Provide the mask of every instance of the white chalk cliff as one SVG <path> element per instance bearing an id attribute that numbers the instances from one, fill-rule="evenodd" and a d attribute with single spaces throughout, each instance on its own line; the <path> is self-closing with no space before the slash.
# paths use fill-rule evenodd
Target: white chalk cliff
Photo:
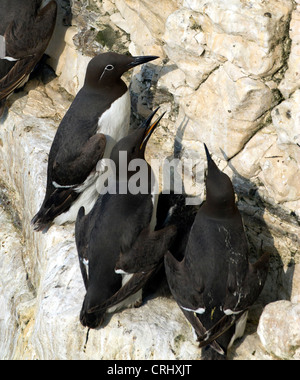
<path id="1" fill-rule="evenodd" d="M 37 78 L 33 78 L 22 91 L 9 98 L 10 108 L 0 127 L 0 359 L 200 359 L 200 354 L 191 329 L 173 299 L 162 292 L 150 298 L 138 309 L 126 309 L 107 318 L 104 328 L 92 331 L 85 351 L 86 330 L 80 325 L 79 314 L 85 292 L 78 263 L 74 239 L 74 225 L 52 227 L 47 234 L 34 233 L 29 221 L 39 209 L 44 195 L 48 154 L 57 127 L 82 83 L 88 61 L 98 51 L 114 50 L 122 53 L 129 50 L 133 55 L 159 55 L 161 59 L 135 71 L 125 78 L 130 81 L 134 115 L 145 116 L 158 105 L 167 113 L 149 144 L 147 157 L 163 159 L 175 155 L 184 161 L 191 158 L 198 163 L 203 177 L 205 165 L 204 142 L 208 145 L 220 168 L 232 177 L 248 237 L 253 261 L 263 240 L 263 249 L 272 253 L 270 273 L 264 290 L 251 311 L 245 337 L 234 345 L 228 357 L 235 359 L 300 359 L 300 149 L 300 1 L 284 0 L 171 0 L 154 2 L 150 0 L 82 0 L 72 2 L 72 28 L 61 27 L 67 1 L 59 0 L 60 14 L 54 38 L 48 50 L 49 62 L 57 76 L 45 71 Z M 188 192 L 194 189 L 191 181 Z"/>

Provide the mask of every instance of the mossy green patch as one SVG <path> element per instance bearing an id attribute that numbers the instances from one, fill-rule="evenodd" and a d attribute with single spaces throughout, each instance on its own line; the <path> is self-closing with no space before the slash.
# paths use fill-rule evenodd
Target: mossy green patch
<path id="1" fill-rule="evenodd" d="M 114 31 L 112 27 L 108 25 L 106 25 L 105 28 L 97 33 L 95 40 L 104 47 L 111 49 L 115 43 L 117 38 L 118 38 L 118 33 Z"/>

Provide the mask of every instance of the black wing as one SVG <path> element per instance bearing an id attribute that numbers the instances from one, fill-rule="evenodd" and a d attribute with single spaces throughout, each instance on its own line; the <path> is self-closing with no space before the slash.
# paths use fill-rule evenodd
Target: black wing
<path id="1" fill-rule="evenodd" d="M 98 162 L 103 156 L 106 144 L 106 137 L 102 134 L 96 134 L 91 137 L 82 148 L 77 156 L 71 161 L 61 164 L 55 160 L 50 170 L 52 173 L 52 177 L 48 179 L 48 184 L 45 199 L 41 208 L 32 221 L 35 230 L 39 231 L 43 230 L 59 215 L 67 211 L 78 197 L 81 194 L 75 189 L 84 182 L 92 171 L 95 170 Z"/>
<path id="2" fill-rule="evenodd" d="M 264 253 L 258 261 L 254 264 L 249 263 L 248 271 L 246 275 L 242 284 L 235 283 L 235 284 L 229 282 L 227 287 L 227 291 L 224 306 L 224 311 L 229 310 L 233 311 L 234 313 L 243 311 L 253 304 L 261 292 L 264 286 L 268 272 L 270 255 L 268 253 Z"/>
<path id="3" fill-rule="evenodd" d="M 4 77 L 1 78 L 0 83 L 0 100 L 6 99 L 12 92 L 23 84 L 28 76 L 32 71 L 38 61 L 34 60 L 30 56 L 19 61 L 17 61 Z"/>
<path id="4" fill-rule="evenodd" d="M 41 10 L 34 27 L 39 28 L 38 30 L 28 31 L 28 25 L 24 24 L 24 20 L 14 20 L 8 27 L 5 32 L 6 50 L 6 56 L 9 56 L 18 59 L 10 70 L 0 79 L 0 101 L 6 99 L 12 92 L 23 84 L 41 58 L 45 51 L 52 36 L 55 25 L 57 9 L 56 2 L 52 1 Z"/>
<path id="5" fill-rule="evenodd" d="M 128 282 L 123 286 L 111 297 L 103 303 L 92 308 L 87 312 L 90 314 L 99 312 L 103 312 L 111 307 L 115 306 L 120 303 L 126 299 L 130 296 L 136 293 L 145 286 L 145 285 L 156 272 L 157 272 L 158 268 L 155 268 L 150 271 L 146 273 L 138 273 L 134 274 Z"/>
<path id="6" fill-rule="evenodd" d="M 198 318 L 197 313 L 202 313 L 205 309 L 203 298 L 204 287 L 200 280 L 198 281 L 198 285 L 193 284 L 187 272 L 184 261 L 178 262 L 169 251 L 165 257 L 165 266 L 167 278 L 171 291 L 175 299 L 185 316 L 196 332 L 198 339 L 201 339 L 206 333 L 206 329 Z M 212 340 L 211 345 L 214 350 L 221 354 L 225 354 L 223 350 L 217 342 L 213 341 Z"/>
<path id="7" fill-rule="evenodd" d="M 261 292 L 265 283 L 268 272 L 270 254 L 266 253 L 253 265 L 249 263 L 249 269 L 241 287 L 236 284 L 235 288 L 231 282 L 230 286 L 227 288 L 227 292 L 225 302 L 223 309 L 225 313 L 224 317 L 222 318 L 204 334 L 200 338 L 199 336 L 200 347 L 203 347 L 216 339 L 230 329 L 243 315 L 256 300 Z"/>
<path id="8" fill-rule="evenodd" d="M 167 252 L 165 259 L 165 267 L 168 283 L 171 291 L 176 301 L 181 308 L 185 310 L 196 312 L 196 311 L 205 310 L 205 306 L 203 298 L 204 284 L 199 277 L 197 283 L 197 284 L 191 279 L 190 275 L 187 270 L 185 264 L 185 258 L 180 262 L 177 261 L 170 252 Z"/>
<path id="9" fill-rule="evenodd" d="M 106 145 L 106 136 L 100 133 L 91 136 L 78 152 L 77 156 L 64 160 L 63 154 L 61 154 L 61 160 L 58 155 L 54 160 L 51 170 L 51 179 L 61 186 L 77 186 L 82 184 L 96 167 L 99 160 L 103 157 Z"/>
<path id="10" fill-rule="evenodd" d="M 41 57 L 49 43 L 53 33 L 55 25 L 57 12 L 57 6 L 56 2 L 52 0 L 38 12 L 35 18 L 26 19 L 18 18 L 14 19 L 7 28 L 4 35 L 6 43 L 6 55 L 15 59 L 23 59 L 30 56 L 33 57 Z"/>
<path id="11" fill-rule="evenodd" d="M 54 219 L 59 215 L 69 210 L 74 201 L 77 199 L 80 194 L 75 191 L 75 186 L 67 189 L 57 189 L 52 186 L 52 191 L 50 195 L 44 202 L 40 210 L 34 217 L 31 222 L 33 226 L 35 231 L 42 231 L 46 232 L 49 227 Z"/>
<path id="12" fill-rule="evenodd" d="M 174 237 L 175 237 L 177 231 L 175 226 L 170 226 L 158 231 L 150 231 L 149 227 L 142 230 L 131 248 L 121 253 L 119 259 L 116 264 L 116 270 L 121 270 L 127 273 L 131 273 L 146 272 L 150 271 L 156 267 L 162 259 L 168 250 Z"/>

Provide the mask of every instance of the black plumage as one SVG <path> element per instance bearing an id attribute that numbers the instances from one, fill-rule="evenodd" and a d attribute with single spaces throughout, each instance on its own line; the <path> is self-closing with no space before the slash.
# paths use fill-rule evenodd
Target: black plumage
<path id="1" fill-rule="evenodd" d="M 121 78 L 122 74 L 133 67 L 150 61 L 157 58 L 152 56 L 144 57 L 134 57 L 110 52 L 99 55 L 91 60 L 87 68 L 84 86 L 78 93 L 59 126 L 50 150 L 48 164 L 46 192 L 42 206 L 32 221 L 35 231 L 47 230 L 53 221 L 59 224 L 75 221 L 79 209 L 83 205 L 89 212 L 97 200 L 98 194 L 96 187 L 96 182 L 99 174 L 96 170 L 97 164 L 102 158 L 109 158 L 111 150 L 115 143 L 128 134 L 130 115 L 130 99 L 127 86 Z M 88 199 L 80 198 L 86 191 L 90 192 Z M 76 202 L 76 206 L 71 213 L 71 208 Z M 112 108 L 114 104 L 118 104 L 116 108 Z"/>
<path id="2" fill-rule="evenodd" d="M 49 43 L 53 33 L 56 21 L 57 9 L 57 5 L 55 1 L 51 1 L 41 9 L 42 0 L 1 0 L 0 7 L 0 20 L 1 18 L 0 33 L 1 38 L 0 45 L 0 116 L 2 115 L 5 107 L 7 97 L 16 89 L 24 84 L 35 67 L 42 57 Z"/>
<path id="3" fill-rule="evenodd" d="M 235 334 L 239 335 L 244 331 L 235 331 L 239 321 L 245 323 L 247 310 L 255 301 L 263 288 L 266 278 L 268 269 L 269 255 L 265 253 L 253 266 L 248 259 L 248 245 L 241 217 L 236 205 L 233 187 L 229 177 L 218 169 L 205 146 L 208 164 L 208 170 L 206 180 L 206 201 L 198 212 L 191 230 L 184 258 L 180 263 L 169 252 L 165 258 L 165 263 L 167 278 L 172 294 L 185 315 L 196 331 L 200 347 L 211 346 L 204 349 L 203 354 L 206 359 L 222 359 L 226 358 L 227 349 Z M 241 322 L 238 327 L 242 329 Z"/>
<path id="4" fill-rule="evenodd" d="M 126 167 L 126 173 L 116 176 L 116 194 L 107 193 L 100 195 L 95 206 L 87 216 L 81 208 L 76 223 L 76 241 L 80 265 L 87 292 L 83 304 L 80 316 L 81 323 L 90 328 L 95 328 L 101 325 L 105 313 L 114 311 L 125 305 L 127 306 L 140 300 L 140 291 L 160 265 L 176 231 L 175 227 L 171 226 L 155 232 L 151 224 L 155 210 L 151 195 L 152 187 L 151 181 L 152 171 L 150 165 L 146 163 L 148 181 L 146 181 L 146 191 L 131 194 L 129 190 L 129 181 L 137 171 L 130 171 Z M 128 161 L 139 158 L 145 162 L 144 155 L 146 144 L 160 119 L 150 126 L 155 111 L 141 127 L 117 143 L 112 152 L 111 159 L 115 162 L 118 174 L 120 165 L 119 158 L 119 152 L 125 152 Z M 124 192 L 124 180 L 127 191 Z M 121 273 L 124 277 L 123 283 Z"/>

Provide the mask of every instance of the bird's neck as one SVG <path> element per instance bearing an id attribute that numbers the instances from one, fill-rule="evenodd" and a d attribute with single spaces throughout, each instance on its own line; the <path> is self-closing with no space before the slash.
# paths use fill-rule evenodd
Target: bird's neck
<path id="1" fill-rule="evenodd" d="M 237 208 L 235 204 L 225 204 L 221 205 L 215 204 L 214 203 L 207 200 L 201 208 L 204 213 L 209 217 L 217 219 L 221 219 L 230 217 L 235 215 L 237 211 Z"/>

